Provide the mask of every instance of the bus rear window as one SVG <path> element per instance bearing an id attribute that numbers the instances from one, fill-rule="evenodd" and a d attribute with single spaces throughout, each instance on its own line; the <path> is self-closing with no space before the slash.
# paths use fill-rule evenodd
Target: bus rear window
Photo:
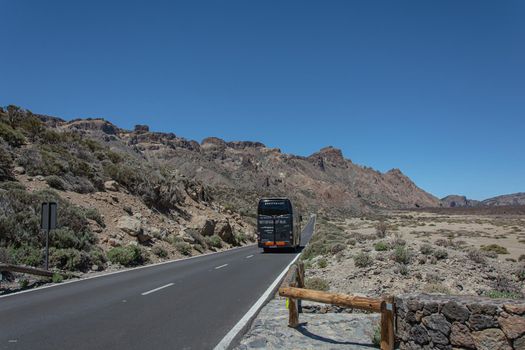
<path id="1" fill-rule="evenodd" d="M 276 215 L 283 215 L 290 214 L 291 210 L 290 209 L 289 202 L 285 201 L 263 201 L 259 203 L 259 215 L 267 215 L 271 216 Z"/>

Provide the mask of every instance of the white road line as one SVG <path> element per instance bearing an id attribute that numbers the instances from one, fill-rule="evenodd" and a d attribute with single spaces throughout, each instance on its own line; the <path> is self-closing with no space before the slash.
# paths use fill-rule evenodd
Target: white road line
<path id="1" fill-rule="evenodd" d="M 239 333 L 246 327 L 249 322 L 256 314 L 259 310 L 270 297 L 289 269 L 292 264 L 299 258 L 301 254 L 297 254 L 295 258 L 288 264 L 280 274 L 257 301 L 255 303 L 242 318 L 224 337 L 215 347 L 214 350 L 226 350 L 230 346 L 232 342 Z M 314 226 L 315 229 L 315 223 Z"/>
<path id="2" fill-rule="evenodd" d="M 255 255 L 250 255 L 245 257 L 248 259 L 251 258 Z"/>
<path id="3" fill-rule="evenodd" d="M 156 288 L 146 292 L 140 294 L 144 296 L 149 294 L 171 286 L 175 284 L 173 283 L 169 283 L 169 284 Z"/>
<path id="4" fill-rule="evenodd" d="M 233 248 L 222 251 L 207 253 L 193 256 L 185 258 L 181 258 L 147 265 L 110 272 L 73 280 L 68 280 L 61 283 L 46 285 L 40 287 L 7 294 L 3 295 L 0 295 L 0 299 L 22 294 L 34 292 L 50 288 L 63 286 L 74 283 L 82 282 L 97 278 L 106 277 L 113 275 L 137 270 L 150 268 L 155 267 L 161 265 L 175 263 L 181 261 L 201 258 L 206 256 L 219 254 L 224 253 L 235 250 L 255 246 L 256 242 L 252 244 Z"/>
<path id="5" fill-rule="evenodd" d="M 223 264 L 225 265 L 221 265 L 214 268 L 217 269 L 218 269 L 228 266 L 228 264 Z"/>

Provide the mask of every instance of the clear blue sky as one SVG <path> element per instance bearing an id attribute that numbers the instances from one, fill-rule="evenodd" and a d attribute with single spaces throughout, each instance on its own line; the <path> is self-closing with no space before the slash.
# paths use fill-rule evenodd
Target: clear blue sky
<path id="1" fill-rule="evenodd" d="M 167 131 L 199 141 L 208 136 L 217 136 L 229 140 L 257 140 L 290 153 L 308 155 L 327 145 L 341 148 L 345 156 L 355 162 L 384 171 L 397 166 L 421 187 L 438 196 L 454 193 L 463 194 L 476 199 L 525 190 L 525 1 L 420 1 L 285 1 L 82 1 L 0 1 L 2 23 L 0 31 L 0 105 L 17 104 L 33 111 L 70 119 L 77 117 L 103 117 L 122 127 L 132 128 L 134 124 L 147 123 L 153 130 Z"/>

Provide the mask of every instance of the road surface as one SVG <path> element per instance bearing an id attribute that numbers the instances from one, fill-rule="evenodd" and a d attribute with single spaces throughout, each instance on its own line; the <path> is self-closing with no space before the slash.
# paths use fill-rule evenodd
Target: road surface
<path id="1" fill-rule="evenodd" d="M 0 349 L 213 349 L 246 313 L 297 254 L 292 252 L 263 254 L 262 250 L 253 245 L 232 250 L 104 276 L 0 298 Z M 305 226 L 302 235 L 302 245 L 309 241 L 316 221 L 313 216 Z"/>

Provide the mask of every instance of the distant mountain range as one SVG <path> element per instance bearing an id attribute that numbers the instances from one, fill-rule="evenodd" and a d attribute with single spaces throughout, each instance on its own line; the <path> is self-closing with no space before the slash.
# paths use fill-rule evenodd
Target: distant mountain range
<path id="1" fill-rule="evenodd" d="M 457 195 L 450 195 L 445 197 L 440 200 L 441 207 L 468 207 L 491 206 L 508 206 L 525 205 L 525 193 L 523 192 L 517 193 L 502 195 L 486 199 L 481 201 L 469 199 L 465 196 Z"/>

